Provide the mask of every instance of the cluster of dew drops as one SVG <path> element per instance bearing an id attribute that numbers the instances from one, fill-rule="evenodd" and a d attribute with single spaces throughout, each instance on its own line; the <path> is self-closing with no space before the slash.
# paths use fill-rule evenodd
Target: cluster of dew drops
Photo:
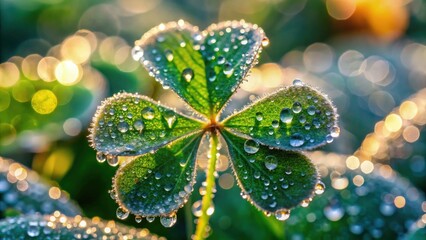
<path id="1" fill-rule="evenodd" d="M 212 31 L 206 34 L 207 39 L 205 44 L 200 43 L 203 39 L 203 35 L 197 32 L 192 34 L 193 46 L 192 46 L 195 51 L 200 51 L 205 56 L 208 61 L 214 61 L 218 66 L 222 66 L 222 71 L 225 76 L 229 78 L 233 75 L 237 76 L 242 73 L 235 71 L 237 63 L 232 64 L 234 60 L 232 58 L 227 60 L 224 56 L 220 55 L 216 57 L 215 54 L 209 53 L 206 48 L 206 45 L 213 46 L 217 43 L 218 39 L 214 36 L 215 32 Z M 167 78 L 169 71 L 165 68 L 156 68 L 151 61 L 144 57 L 144 49 L 140 46 L 136 45 L 132 50 L 132 56 L 135 61 L 139 61 L 149 69 L 149 74 L 162 84 L 164 89 L 168 89 L 169 87 L 166 82 L 165 82 L 157 76 L 161 73 Z M 239 35 L 236 33 L 232 33 L 230 43 L 230 45 L 226 45 L 221 49 L 217 46 L 213 48 L 214 53 L 221 51 L 225 54 L 230 52 L 230 50 L 237 50 L 240 46 L 244 46 L 251 43 L 254 39 L 248 39 L 245 35 L 249 30 L 245 28 L 240 28 Z M 169 62 L 173 62 L 175 58 L 172 49 L 165 49 L 162 55 L 157 49 L 153 48 L 150 52 L 154 56 L 153 58 L 155 62 L 159 62 L 165 59 Z M 253 60 L 257 58 L 258 54 L 256 51 L 250 51 L 247 53 L 243 53 L 241 58 L 246 58 L 246 65 L 244 64 L 240 65 L 239 68 L 244 71 L 252 64 Z M 187 67 L 182 70 L 181 75 L 182 79 L 189 83 L 194 78 L 195 74 L 193 68 Z M 216 80 L 217 76 L 216 72 L 211 69 L 207 73 L 207 78 L 209 82 L 213 82 Z M 233 29 L 231 26 L 217 33 L 219 38 L 226 33 L 231 33 Z M 265 36 L 260 42 L 263 47 L 269 46 L 269 39 Z M 165 41 L 165 37 L 161 34 L 156 37 L 156 43 L 161 43 Z M 178 21 L 179 30 L 184 28 L 184 21 Z M 187 45 L 185 41 L 181 41 L 178 45 L 184 49 Z M 160 25 L 160 30 L 165 29 L 165 25 Z M 218 85 L 215 90 L 220 90 Z"/>
<path id="2" fill-rule="evenodd" d="M 280 121 L 285 124 L 288 124 L 292 122 L 295 115 L 302 112 L 302 104 L 296 100 L 291 108 L 284 107 L 280 112 L 279 120 L 273 120 L 271 123 L 271 130 L 267 131 L 269 135 L 273 135 L 274 133 L 273 129 L 277 129 L 280 125 Z M 300 147 L 307 142 L 314 143 L 315 139 L 308 135 L 304 136 L 303 134 L 297 132 L 290 135 L 289 143 L 291 147 Z M 298 121 L 304 126 L 305 130 L 309 131 L 312 127 L 319 128 L 321 127 L 321 121 L 317 118 L 312 119 L 312 124 L 308 123 L 306 118 L 303 114 L 298 117 Z M 325 142 L 329 143 L 333 142 L 334 138 L 337 138 L 340 134 L 340 128 L 337 126 L 330 126 L 329 131 L 325 138 Z M 307 114 L 311 116 L 318 114 L 318 110 L 313 105 L 309 105 L 306 110 Z M 299 79 L 295 79 L 293 82 L 293 86 L 304 86 L 304 83 Z M 257 112 L 255 117 L 258 122 L 263 121 L 263 115 L 261 112 Z M 250 150 L 250 146 L 255 146 L 259 144 L 253 140 L 248 140 L 247 145 Z M 333 113 L 327 111 L 325 116 L 329 116 Z M 312 100 L 312 96 L 308 95 L 307 98 Z M 276 144 L 280 144 L 279 140 L 277 140 Z"/>

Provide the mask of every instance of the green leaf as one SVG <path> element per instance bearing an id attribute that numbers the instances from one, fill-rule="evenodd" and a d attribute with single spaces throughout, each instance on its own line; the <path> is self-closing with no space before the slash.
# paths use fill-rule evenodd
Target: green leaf
<path id="1" fill-rule="evenodd" d="M 262 29 L 257 26 L 241 21 L 229 21 L 212 25 L 203 32 L 199 32 L 197 28 L 181 20 L 157 26 L 142 36 L 133 50 L 134 59 L 140 60 L 147 70 L 166 88 L 171 88 L 193 108 L 207 117 L 214 116 L 219 112 L 251 68 L 261 51 L 262 42 L 265 46 L 268 42 Z"/>
<path id="2" fill-rule="evenodd" d="M 1 239 L 161 239 L 165 239 L 150 233 L 148 229 L 137 229 L 132 227 L 128 227 L 113 221 L 100 220 L 98 216 L 91 219 L 79 216 L 73 217 L 68 217 L 58 212 L 53 215 L 42 215 L 36 214 L 10 218 L 0 221 L 0 233 Z"/>
<path id="3" fill-rule="evenodd" d="M 318 181 L 318 174 L 315 167 L 309 159 L 300 153 L 269 148 L 269 147 L 260 145 L 253 140 L 249 139 L 244 139 L 226 131 L 221 131 L 228 146 L 228 150 L 232 161 L 232 167 L 242 191 L 242 195 L 257 207 L 265 211 L 275 213 L 276 217 L 280 219 L 279 215 L 298 205 L 304 200 L 311 198 L 316 185 Z"/>
<path id="4" fill-rule="evenodd" d="M 333 139 L 339 135 L 340 130 L 337 126 L 337 114 L 332 104 L 325 95 L 310 87 L 301 85 L 296 79 L 296 84 L 278 91 L 261 99 L 237 113 L 224 120 L 224 127 L 235 134 L 252 138 L 262 144 L 281 149 L 288 150 L 294 150 L 311 149 L 333 141 Z"/>
<path id="5" fill-rule="evenodd" d="M 18 214 L 24 214 L 38 212 L 44 214 L 50 214 L 58 210 L 69 216 L 74 216 L 82 213 L 81 211 L 74 201 L 69 200 L 68 194 L 58 188 L 51 189 L 54 187 L 43 181 L 37 173 L 18 163 L 12 160 L 0 157 L 0 218 L 2 218 Z"/>
<path id="6" fill-rule="evenodd" d="M 161 148 L 156 152 L 143 155 L 122 165 L 117 172 L 113 182 L 113 187 L 116 194 L 116 201 L 122 208 L 136 215 L 145 216 L 163 216 L 172 214 L 185 204 L 189 196 L 192 192 L 195 181 L 196 161 L 197 150 L 201 139 L 202 134 L 196 134 L 179 139 Z"/>
<path id="7" fill-rule="evenodd" d="M 197 120 L 188 117 L 177 113 L 171 109 L 161 105 L 147 97 L 136 94 L 120 93 L 104 101 L 97 111 L 93 119 L 91 131 L 89 138 L 93 147 L 99 152 L 108 155 L 133 156 L 142 154 L 162 146 L 182 136 L 199 131 L 202 127 L 202 123 Z"/>

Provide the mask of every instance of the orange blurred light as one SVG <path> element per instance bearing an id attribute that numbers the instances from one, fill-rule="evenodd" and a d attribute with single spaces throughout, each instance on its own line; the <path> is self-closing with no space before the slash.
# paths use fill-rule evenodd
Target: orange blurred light
<path id="1" fill-rule="evenodd" d="M 71 60 L 76 63 L 79 64 L 86 62 L 89 58 L 91 54 L 91 46 L 88 40 L 85 38 L 81 36 L 71 36 L 66 39 L 62 44 L 60 52 L 63 59 Z"/>

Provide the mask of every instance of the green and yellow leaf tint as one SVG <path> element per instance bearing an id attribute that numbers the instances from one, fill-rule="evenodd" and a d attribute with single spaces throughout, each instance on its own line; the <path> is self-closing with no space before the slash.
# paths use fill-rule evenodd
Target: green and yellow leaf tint
<path id="1" fill-rule="evenodd" d="M 176 221 L 176 211 L 185 204 L 193 189 L 196 172 L 196 155 L 203 135 L 210 136 L 210 158 L 206 174 L 206 192 L 202 200 L 201 212 L 194 238 L 199 239 L 204 238 L 210 215 L 208 211 L 212 201 L 215 182 L 215 167 L 220 136 L 225 140 L 235 175 L 242 190 L 242 196 L 267 214 L 273 213 L 278 220 L 285 220 L 289 217 L 290 209 L 299 205 L 307 206 L 314 194 L 324 192 L 324 186 L 318 179 L 316 168 L 306 156 L 296 151 L 311 149 L 330 142 L 338 136 L 337 115 L 330 101 L 321 93 L 297 80 L 290 86 L 255 102 L 241 111 L 221 121 L 220 115 L 223 107 L 256 62 L 262 47 L 268 45 L 268 40 L 260 27 L 241 21 L 230 21 L 212 25 L 200 33 L 197 28 L 181 20 L 177 22 L 162 24 L 146 33 L 137 41 L 132 53 L 135 60 L 139 60 L 164 88 L 170 88 L 191 106 L 203 119 L 185 116 L 148 98 L 133 94 L 122 93 L 106 100 L 99 109 L 93 120 L 90 138 L 92 145 L 98 152 L 98 159 L 101 163 L 107 159 L 112 166 L 118 165 L 117 156 L 128 156 L 117 172 L 113 182 L 112 197 L 118 202 L 117 216 L 122 219 L 128 217 L 129 213 L 135 214 L 138 222 L 145 216 L 149 222 L 159 215 L 162 224 L 170 228 Z"/>

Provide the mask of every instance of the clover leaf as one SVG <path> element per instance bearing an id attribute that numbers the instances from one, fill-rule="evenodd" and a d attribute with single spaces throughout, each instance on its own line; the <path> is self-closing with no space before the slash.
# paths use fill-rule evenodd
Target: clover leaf
<path id="1" fill-rule="evenodd" d="M 164 88 L 170 88 L 194 109 L 194 116 L 186 116 L 145 97 L 134 94 L 120 93 L 103 102 L 94 117 L 89 138 L 93 148 L 97 151 L 98 161 L 102 162 L 106 160 L 113 166 L 119 165 L 118 156 L 123 160 L 113 181 L 112 195 L 119 205 L 117 216 L 123 220 L 131 213 L 136 215 L 136 220 L 145 217 L 150 222 L 158 215 L 162 224 L 168 228 L 176 222 L 176 211 L 185 204 L 193 189 L 196 172 L 196 156 L 203 136 L 207 136 L 210 142 L 209 161 L 206 172 L 206 182 L 201 207 L 201 216 L 198 220 L 194 238 L 201 239 L 205 237 L 215 185 L 216 163 L 221 139 L 226 143 L 234 172 L 242 192 L 242 196 L 267 214 L 274 214 L 278 220 L 286 220 L 290 214 L 290 209 L 298 205 L 305 205 L 315 195 L 324 192 L 324 185 L 319 181 L 317 170 L 308 157 L 298 151 L 314 148 L 332 141 L 339 133 L 336 110 L 325 95 L 296 79 L 293 85 L 261 99 L 223 120 L 221 111 L 257 60 L 262 48 L 270 43 L 260 27 L 241 21 L 230 21 L 212 25 L 203 31 L 182 20 L 156 26 L 137 41 L 132 54 Z"/>

